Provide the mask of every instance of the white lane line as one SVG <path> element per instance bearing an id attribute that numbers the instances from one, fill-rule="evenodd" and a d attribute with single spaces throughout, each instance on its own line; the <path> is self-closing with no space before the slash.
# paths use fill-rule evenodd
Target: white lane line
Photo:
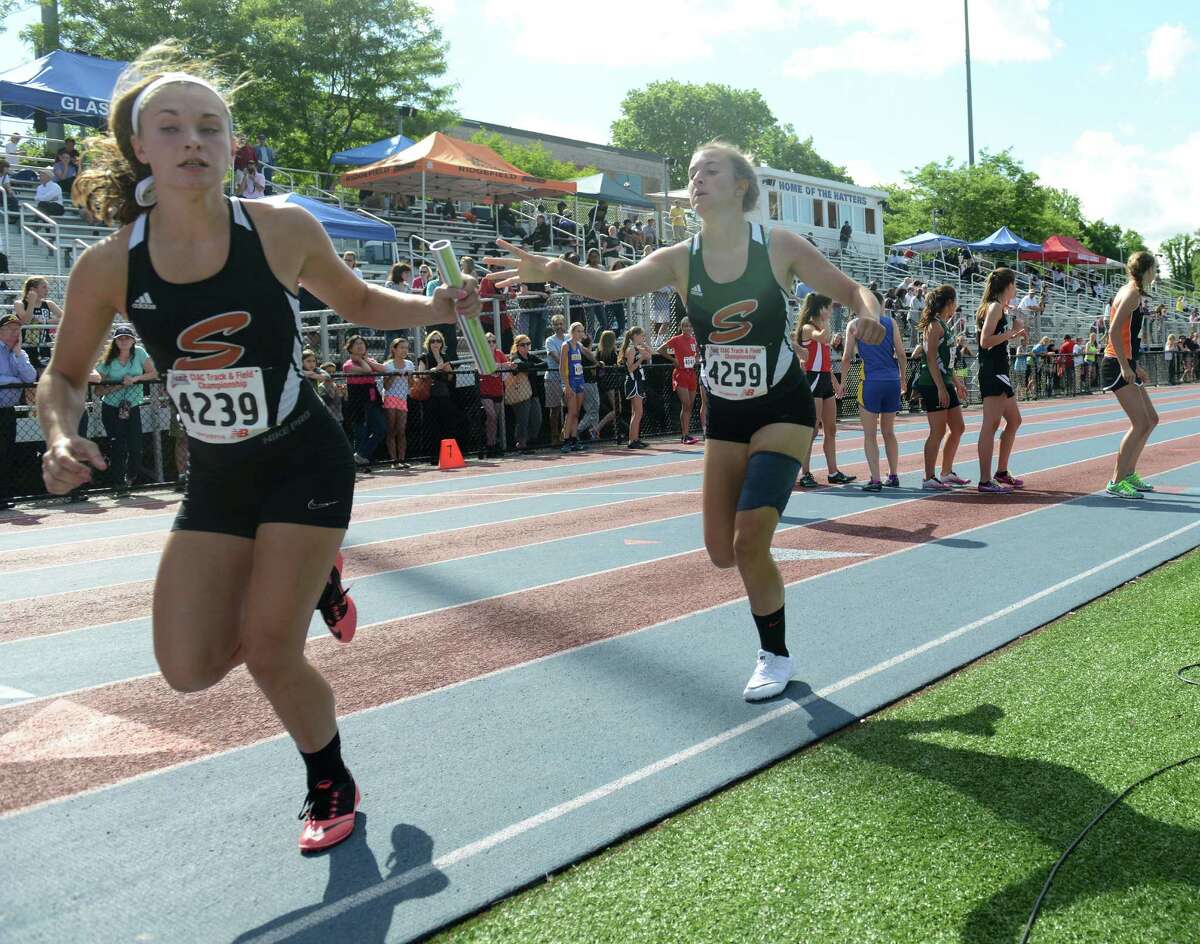
<path id="1" fill-rule="evenodd" d="M 375 504 L 393 500 L 451 495 L 461 496 L 495 486 L 474 486 L 461 490 L 449 490 L 426 493 L 405 493 L 401 495 L 373 495 L 377 492 L 385 492 L 390 489 L 404 489 L 422 487 L 428 482 L 382 486 L 377 489 L 364 489 L 358 492 L 362 498 L 373 498 L 368 504 Z M 76 545 L 89 542 L 167 533 L 160 528 L 82 538 L 49 544 L 27 545 L 11 548 L 0 548 L 0 554 L 13 554 L 23 550 L 35 550 Z M 1038 410 L 1023 411 L 1023 416 L 1044 416 L 1048 418 L 1022 424 L 1027 436 L 1034 427 L 1059 422 L 1065 419 L 1057 414 L 1071 412 L 1073 407 L 1071 403 L 1065 403 L 1060 407 Z M 117 523 L 117 522 L 77 522 L 61 525 L 46 525 L 37 527 L 39 532 L 86 527 L 95 524 Z M 921 441 L 926 434 L 920 430 L 901 429 L 898 434 L 900 445 Z M 568 468 L 564 470 L 566 478 L 582 478 L 592 475 L 609 475 L 613 470 L 603 469 L 574 473 Z M 1082 415 L 1065 418 L 1084 420 L 1106 413 L 1116 413 L 1117 409 L 1109 407 L 1099 407 Z M 524 470 L 511 470 L 504 472 L 483 474 L 464 481 L 474 481 L 482 478 L 519 475 Z M 142 521 L 175 516 L 175 510 L 164 514 L 133 516 L 121 520 L 137 520 Z M 1191 404 L 1193 397 L 1163 398 L 1154 402 L 1169 405 L 1177 403 Z M 980 424 L 974 416 L 966 423 L 966 433 L 976 432 Z M 814 471 L 825 469 L 823 456 L 813 456 Z M 549 476 L 544 479 L 531 479 L 522 484 L 535 484 L 542 481 L 550 482 L 559 481 L 558 477 Z M 694 461 L 690 459 L 678 459 L 660 463 L 663 467 Z M 388 516 L 376 519 L 370 519 L 350 524 L 366 524 L 376 520 L 389 520 Z M 847 455 L 859 456 L 862 450 L 852 450 Z M 1076 405 L 1096 402 L 1092 400 L 1079 400 Z M 972 445 L 978 438 L 965 441 L 962 445 Z M 866 462 L 864 457 L 853 459 L 854 463 Z M 630 457 L 612 457 L 612 462 Z M 703 453 L 696 453 L 695 459 L 702 459 Z M 629 466 L 629 470 L 636 470 L 639 466 Z M 6 532 L 0 531 L 0 538 Z M 535 494 L 529 497 L 539 497 Z"/>
<path id="2" fill-rule="evenodd" d="M 1085 443 L 1104 438 L 1118 435 L 1119 431 L 1111 431 L 1071 440 L 1065 443 L 1050 443 L 1014 450 L 1014 455 L 1020 455 L 1044 449 L 1049 449 L 1072 446 L 1078 443 Z M 64 592 L 91 592 L 111 589 L 142 582 L 153 578 L 145 577 L 134 581 L 126 580 L 117 581 L 112 583 L 84 587 L 77 590 Z M 1112 453 L 1102 453 L 1096 456 L 1092 456 L 1072 462 L 1037 470 L 1026 471 L 1021 474 L 1029 475 L 1041 472 L 1050 471 L 1070 465 L 1101 458 Z M 392 537 L 345 545 L 350 548 L 359 548 L 388 543 L 399 540 L 403 540 L 406 536 Z M 48 594 L 40 593 L 24 598 L 19 598 L 3 601 L 5 605 L 35 601 L 44 599 Z M 587 495 L 590 489 L 584 488 L 548 493 L 547 497 L 562 495 Z M 478 527 L 488 527 L 486 523 L 477 523 L 444 530 L 438 533 L 447 534 Z M 373 573 L 367 576 L 372 578 L 384 574 L 392 574 L 411 569 L 411 566 Z M 641 481 L 651 482 L 658 478 L 684 477 L 697 473 L 676 473 L 668 476 L 651 476 Z M 1155 442 L 1147 445 L 1160 445 L 1176 441 L 1195 434 L 1189 433 L 1181 436 L 1173 437 Z M 373 520 L 383 521 L 423 514 L 431 514 L 435 512 L 415 512 Z M 79 561 L 71 564 L 33 568 L 34 571 L 42 571 L 51 570 L 57 567 L 67 567 L 76 568 L 80 566 Z M 623 503 L 627 499 L 623 499 L 614 502 L 600 503 L 588 506 L 588 510 Z M 521 518 L 505 519 L 504 524 L 543 516 L 546 513 L 537 513 Z M 498 504 L 512 499 L 502 499 L 496 502 L 485 502 L 468 506 L 471 509 L 493 504 Z M 1169 425 L 1174 423 L 1187 422 L 1190 418 L 1185 418 L 1173 420 L 1167 420 L 1164 425 Z M 917 449 L 910 452 L 901 452 L 905 456 L 912 456 L 917 454 Z M 78 627 L 63 632 L 76 632 L 89 627 Z M 29 638 L 45 638 L 59 633 L 51 633 L 36 637 L 26 637 Z M 929 497 L 940 493 L 929 492 L 919 497 Z M 519 547 L 531 547 L 544 542 L 535 542 L 534 544 L 523 545 Z M 887 507 L 892 507 L 902 502 L 889 502 Z M 144 552 L 134 556 L 144 556 L 148 554 L 160 552 Z M 24 573 L 16 571 L 2 572 L 11 574 Z M 589 487 L 593 489 L 601 489 L 600 485 Z M 976 443 L 965 443 L 968 447 Z M 776 533 L 787 529 L 779 528 Z M 534 499 L 540 496 L 527 496 Z M 440 564 L 449 562 L 449 561 L 436 562 Z M 482 555 L 466 555 L 468 556 L 483 556 Z M 463 558 L 457 558 L 453 560 L 460 560 Z M 485 554 L 493 552 L 482 552 Z M 492 523 L 496 525 L 501 523 Z M 362 522 L 366 524 L 370 522 Z"/>
<path id="3" fill-rule="evenodd" d="M 402 621 L 424 617 L 521 594 L 535 592 L 566 584 L 582 579 L 602 576 L 697 553 L 704 549 L 700 547 L 591 572 L 587 574 L 561 578 L 543 584 L 521 589 L 505 591 L 495 594 L 414 613 L 363 624 L 358 627 L 358 632 L 373 629 Z M 1032 514 L 1070 504 L 1076 499 L 1044 505 L 997 521 L 975 526 L 935 540 L 909 545 L 896 551 L 874 556 L 846 565 L 842 570 L 890 557 L 896 554 L 955 538 L 992 525 L 1020 519 Z M 874 506 L 840 515 L 817 519 L 800 524 L 785 525 L 776 528 L 776 535 L 797 529 L 851 518 L 924 500 L 939 494 L 954 494 L 950 493 L 920 492 L 910 498 L 889 501 L 886 505 Z M 111 680 L 75 689 L 38 696 L 27 701 L 11 705 L 0 705 L 0 715 L 8 708 L 23 707 L 29 704 L 61 697 L 67 697 L 128 682 L 138 681 L 157 677 L 159 672 L 151 672 L 116 680 Z M 483 555 L 467 554 L 459 558 L 427 564 L 412 565 L 390 571 L 382 571 L 369 575 L 373 577 L 453 563 Z M 1026 471 L 1025 475 L 1030 475 L 1053 471 L 1072 466 L 1084 461 L 1092 461 L 1107 454 L 1086 458 L 1039 469 Z M 307 645 L 335 645 L 331 636 L 308 637 Z M 553 537 L 522 545 L 522 549 L 574 538 Z M 79 632 L 92 627 L 83 627 L 26 639 L 42 639 L 65 634 Z M 699 517 L 699 513 L 687 513 L 656 520 L 655 523 L 689 517 Z M 1191 433 L 1161 441 L 1153 445 L 1161 445 L 1193 437 L 1197 433 Z M 411 697 L 419 697 L 456 686 L 462 683 L 453 683 L 440 689 L 434 689 Z M 603 531 L 589 532 L 589 535 L 621 530 L 632 526 L 624 524 Z M 1149 477 L 1166 474 L 1194 464 L 1189 462 Z M 719 604 L 715 606 L 690 612 L 688 616 L 710 611 L 726 604 Z M 792 586 L 815 578 L 809 577 L 784 586 Z M 8 644 L 24 640 L 9 640 Z M 668 620 L 655 626 L 672 622 Z M 578 648 L 586 648 L 590 643 Z M 637 632 L 655 627 L 651 626 Z M 824 573 L 813 576 L 821 577 Z"/>
<path id="4" fill-rule="evenodd" d="M 310 912 L 298 919 L 252 939 L 259 944 L 281 942 L 423 878 L 432 871 L 452 867 L 658 774 L 684 763 L 750 732 L 798 711 L 815 700 L 824 699 L 957 639 L 1200 526 L 1200 521 L 1196 521 L 1023 598 L 988 615 L 831 684 L 797 701 L 792 701 L 589 791 L 438 857 L 429 864 L 391 877 L 377 884 Z"/>
<path id="5" fill-rule="evenodd" d="M 443 694 L 453 690 L 609 643 L 742 603 L 747 597 L 743 596 L 682 614 L 614 637 L 608 637 L 497 669 L 386 703 L 339 715 L 339 721 L 393 708 L 402 704 Z M 45 800 L 27 807 L 0 813 L 0 822 L 49 807 L 162 775 L 172 771 L 290 737 L 285 732 L 250 743 L 236 746 L 77 792 L 73 794 Z M 784 590 L 914 551 L 928 544 L 906 546 L 874 557 L 855 561 L 844 566 L 786 583 Z M 1067 502 L 1037 507 L 1015 516 L 965 529 L 947 537 L 958 537 L 1001 525 L 1073 503 L 1079 498 Z M 1190 461 L 1148 476 L 1155 478 L 1200 464 L 1195 461 Z M 1080 498 L 1091 498 L 1103 492 L 1095 492 Z M 1150 544 L 1170 539 L 1169 535 Z M 1181 530 L 1197 526 L 1199 521 Z M 138 678 L 153 677 L 156 673 Z M 1139 549 L 1126 554 L 1138 553 Z"/>

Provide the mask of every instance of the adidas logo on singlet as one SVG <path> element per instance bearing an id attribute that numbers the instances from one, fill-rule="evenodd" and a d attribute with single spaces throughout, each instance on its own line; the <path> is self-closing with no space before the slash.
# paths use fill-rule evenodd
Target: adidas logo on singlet
<path id="1" fill-rule="evenodd" d="M 701 287 L 698 283 L 690 288 L 689 294 L 698 297 L 703 297 L 703 292 Z"/>
<path id="2" fill-rule="evenodd" d="M 135 309 L 156 310 L 156 306 L 152 300 L 148 292 L 145 292 L 132 303 L 131 307 Z"/>

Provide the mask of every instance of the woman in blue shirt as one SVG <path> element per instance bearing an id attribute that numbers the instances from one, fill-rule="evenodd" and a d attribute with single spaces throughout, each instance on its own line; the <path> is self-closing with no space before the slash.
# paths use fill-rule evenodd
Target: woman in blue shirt
<path id="1" fill-rule="evenodd" d="M 131 459 L 134 473 L 140 465 L 142 436 L 140 408 L 144 395 L 142 382 L 157 379 L 158 373 L 145 349 L 135 344 L 135 335 L 130 324 L 116 325 L 108 350 L 95 369 L 106 388 L 102 400 L 102 420 L 110 445 L 109 464 L 116 496 L 127 495 L 131 487 L 125 478 Z"/>

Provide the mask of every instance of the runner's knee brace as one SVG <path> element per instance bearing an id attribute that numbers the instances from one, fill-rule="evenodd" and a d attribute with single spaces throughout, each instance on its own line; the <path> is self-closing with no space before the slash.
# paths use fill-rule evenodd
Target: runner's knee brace
<path id="1" fill-rule="evenodd" d="M 737 511 L 746 511 L 764 507 L 775 507 L 782 516 L 793 489 L 802 463 L 796 458 L 779 452 L 764 451 L 752 454 L 747 463 L 743 485 L 737 504 Z"/>

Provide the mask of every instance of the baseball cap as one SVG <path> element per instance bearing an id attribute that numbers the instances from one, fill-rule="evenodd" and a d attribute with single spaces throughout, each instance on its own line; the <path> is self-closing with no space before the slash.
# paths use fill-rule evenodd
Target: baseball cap
<path id="1" fill-rule="evenodd" d="M 135 333 L 131 325 L 127 324 L 118 324 L 113 327 L 112 336 L 114 338 L 124 335 L 132 337 L 136 337 Z"/>
<path id="2" fill-rule="evenodd" d="M 15 323 L 20 324 L 20 319 L 15 314 L 10 313 L 0 316 L 0 327 L 3 327 L 11 323 Z"/>

